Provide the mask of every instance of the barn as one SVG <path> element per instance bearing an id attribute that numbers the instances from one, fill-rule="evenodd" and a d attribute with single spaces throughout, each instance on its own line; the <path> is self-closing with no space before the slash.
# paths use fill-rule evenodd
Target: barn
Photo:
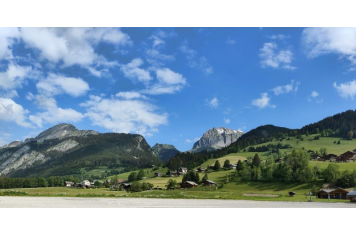
<path id="1" fill-rule="evenodd" d="M 199 185 L 192 181 L 187 181 L 182 183 L 181 183 L 180 187 L 183 188 L 194 188 L 198 186 Z"/>
<path id="2" fill-rule="evenodd" d="M 347 199 L 347 194 L 350 192 L 346 190 L 341 188 L 337 188 L 335 189 L 322 189 L 317 193 L 317 197 L 319 198 L 326 199 Z"/>

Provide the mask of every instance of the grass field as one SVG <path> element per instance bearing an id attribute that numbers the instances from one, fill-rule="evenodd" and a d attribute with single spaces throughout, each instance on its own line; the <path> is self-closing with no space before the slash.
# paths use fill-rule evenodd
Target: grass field
<path id="1" fill-rule="evenodd" d="M 174 198 L 179 199 L 183 198 L 188 199 L 226 199 L 247 200 L 270 201 L 300 201 L 305 202 L 309 200 L 308 194 L 313 184 L 296 184 L 274 183 L 248 182 L 239 182 L 235 183 L 230 183 L 225 185 L 224 188 L 216 190 L 215 187 L 204 187 L 200 186 L 194 189 L 178 190 L 166 191 L 168 190 L 153 190 L 137 193 L 128 193 L 124 191 L 113 191 L 104 188 L 98 189 L 81 189 L 61 187 L 46 188 L 0 190 L 0 195 L 8 195 L 9 190 L 10 191 L 17 195 L 34 196 L 83 197 L 129 197 L 152 198 Z M 325 199 L 317 199 L 313 196 L 313 201 L 322 202 L 329 202 Z M 287 193 L 291 191 L 296 193 L 296 197 L 289 197 Z M 346 200 L 330 200 L 330 202 L 349 202 Z M 275 194 L 277 196 L 270 197 Z"/>
<path id="2" fill-rule="evenodd" d="M 322 148 L 326 148 L 328 153 L 332 153 L 338 155 L 343 153 L 347 151 L 353 151 L 356 147 L 356 139 L 351 140 L 347 140 L 338 138 L 330 137 L 320 137 L 320 139 L 319 140 L 315 140 L 309 141 L 309 139 L 313 139 L 315 135 L 309 135 L 309 137 L 303 136 L 301 136 L 305 139 L 303 141 L 292 138 L 290 140 L 276 141 L 264 143 L 265 144 L 256 145 L 253 147 L 264 146 L 270 144 L 275 144 L 280 143 L 283 145 L 288 144 L 292 146 L 292 148 L 288 149 L 282 149 L 281 151 L 285 152 L 290 152 L 295 149 L 300 149 L 304 148 L 305 150 L 309 150 L 318 151 Z M 335 140 L 337 143 L 340 139 L 341 144 L 334 144 Z M 238 154 L 242 154 L 244 153 L 240 153 Z"/>
<path id="3" fill-rule="evenodd" d="M 351 172 L 355 171 L 356 169 L 356 162 L 352 162 L 348 163 L 333 163 L 336 164 L 338 166 L 339 166 L 340 171 L 344 171 L 347 170 Z M 320 169 L 324 169 L 327 168 L 330 163 L 330 162 L 312 161 L 310 163 L 311 166 L 316 166 L 320 168 Z"/>

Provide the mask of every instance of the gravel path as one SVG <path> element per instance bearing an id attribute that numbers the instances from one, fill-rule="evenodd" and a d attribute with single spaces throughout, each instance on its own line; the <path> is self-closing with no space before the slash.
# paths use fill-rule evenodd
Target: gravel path
<path id="1" fill-rule="evenodd" d="M 356 204 L 346 203 L 327 203 L 287 202 L 263 201 L 231 200 L 205 200 L 183 199 L 158 199 L 136 198 L 81 198 L 59 197 L 0 197 L 0 208 L 356 208 Z"/>

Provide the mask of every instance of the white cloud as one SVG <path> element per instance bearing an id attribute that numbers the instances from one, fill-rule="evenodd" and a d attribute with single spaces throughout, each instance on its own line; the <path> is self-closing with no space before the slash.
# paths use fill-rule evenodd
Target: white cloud
<path id="1" fill-rule="evenodd" d="M 278 50 L 278 47 L 276 43 L 272 42 L 269 43 L 265 43 L 263 47 L 260 49 L 260 53 L 259 56 L 261 60 L 261 64 L 262 68 L 268 67 L 277 68 L 282 68 L 290 70 L 293 70 L 297 68 L 291 65 L 293 55 L 292 51 L 288 49 L 284 50 Z"/>
<path id="2" fill-rule="evenodd" d="M 185 142 L 188 143 L 192 143 L 192 140 L 188 139 L 186 139 Z"/>
<path id="3" fill-rule="evenodd" d="M 275 34 L 277 35 L 272 35 L 268 36 L 269 39 L 276 40 L 283 40 L 289 38 L 289 36 L 281 34 Z"/>
<path id="4" fill-rule="evenodd" d="M 214 109 L 218 108 L 219 104 L 219 102 L 217 98 L 215 97 L 210 100 L 206 100 L 207 104 L 212 108 Z"/>
<path id="5" fill-rule="evenodd" d="M 226 42 L 226 44 L 231 45 L 235 45 L 236 43 L 236 41 L 235 40 L 230 38 L 229 36 Z"/>
<path id="6" fill-rule="evenodd" d="M 152 80 L 152 78 L 149 72 L 149 71 L 140 68 L 143 64 L 143 63 L 142 59 L 138 58 L 137 58 L 135 59 L 134 59 L 129 63 L 125 65 L 122 65 L 121 68 L 122 71 L 126 77 L 131 79 L 140 81 L 141 82 L 147 82 L 151 80 Z"/>
<path id="7" fill-rule="evenodd" d="M 26 114 L 28 113 L 28 110 L 26 110 L 20 105 L 13 101 L 12 99 L 8 98 L 0 98 L 0 120 L 7 122 L 14 122 L 19 125 L 23 127 L 32 127 L 32 126 L 27 120 Z"/>
<path id="8" fill-rule="evenodd" d="M 49 61 L 55 63 L 63 62 L 63 66 L 71 66 L 76 64 L 84 67 L 89 66 L 95 62 L 99 56 L 95 53 L 94 46 L 102 41 L 108 42 L 117 45 L 126 45 L 131 43 L 129 36 L 123 33 L 119 29 L 105 28 L 21 28 L 21 37 L 27 46 L 39 50 L 41 58 Z"/>
<path id="9" fill-rule="evenodd" d="M 143 93 L 155 95 L 160 94 L 172 94 L 182 89 L 186 83 L 186 79 L 180 74 L 171 70 L 168 68 L 161 68 L 163 69 L 158 69 L 156 70 L 157 82 L 147 87 L 147 89 L 143 91 Z"/>
<path id="10" fill-rule="evenodd" d="M 268 93 L 261 93 L 261 97 L 257 99 L 255 99 L 252 101 L 252 105 L 256 106 L 262 109 L 268 107 L 274 108 L 277 106 L 270 104 L 270 96 L 269 98 Z"/>
<path id="11" fill-rule="evenodd" d="M 147 99 L 147 97 L 143 95 L 138 92 L 132 91 L 129 91 L 125 92 L 120 92 L 116 94 L 116 98 L 117 97 L 127 100 L 140 99 Z"/>
<path id="12" fill-rule="evenodd" d="M 67 77 L 50 73 L 47 78 L 48 79 L 42 80 L 41 80 L 36 86 L 40 93 L 47 94 L 45 95 L 51 96 L 60 94 L 65 93 L 70 95 L 74 97 L 77 97 L 83 95 L 88 91 L 89 91 L 89 84 L 80 78 L 77 78 Z"/>
<path id="13" fill-rule="evenodd" d="M 29 119 L 38 126 L 41 127 L 43 123 L 58 124 L 56 123 L 67 122 L 71 122 L 75 123 L 80 121 L 84 118 L 83 114 L 80 113 L 70 108 L 68 108 L 64 109 L 57 106 L 57 102 L 54 98 L 45 96 L 40 94 L 41 95 L 36 95 L 36 102 L 39 107 L 39 108 L 44 110 L 44 112 L 39 112 L 35 115 L 30 115 Z"/>
<path id="14" fill-rule="evenodd" d="M 167 61 L 171 61 L 175 60 L 175 57 L 172 55 L 168 55 L 161 52 L 165 47 L 166 43 L 165 41 L 155 35 L 153 35 L 147 39 L 151 41 L 152 41 L 152 46 L 146 49 L 147 61 L 151 64 L 157 66 L 159 66 L 163 64 Z"/>
<path id="15" fill-rule="evenodd" d="M 274 88 L 273 89 L 274 94 L 278 96 L 278 95 L 292 92 L 297 92 L 299 88 L 300 83 L 298 82 L 295 83 L 293 79 L 291 82 L 291 83 L 284 86 L 278 86 Z"/>
<path id="16" fill-rule="evenodd" d="M 178 84 L 186 85 L 186 79 L 180 74 L 173 71 L 168 68 L 163 68 L 165 69 L 159 69 L 156 71 L 157 75 L 157 78 L 160 82 L 171 85 Z"/>
<path id="17" fill-rule="evenodd" d="M 230 122 L 230 119 L 223 118 L 225 119 L 224 120 L 225 124 L 230 124 L 231 120 Z"/>
<path id="18" fill-rule="evenodd" d="M 31 78 L 31 79 L 39 77 L 40 73 L 36 70 L 32 69 L 32 67 L 26 66 L 20 66 L 16 64 L 12 63 L 11 62 L 8 66 L 7 70 L 3 72 L 0 72 L 0 89 L 2 89 L 6 90 L 21 87 L 27 78 Z"/>
<path id="19" fill-rule="evenodd" d="M 16 40 L 18 39 L 19 33 L 18 28 L 2 27 L 4 28 L 0 28 L 0 60 L 4 59 L 8 60 L 13 58 L 11 47 L 15 41 Z"/>
<path id="20" fill-rule="evenodd" d="M 157 108 L 152 104 L 145 101 L 137 100 L 123 100 L 114 98 L 106 99 L 96 96 L 90 96 L 91 99 L 80 105 L 87 108 L 85 116 L 89 117 L 94 125 L 105 128 L 114 132 L 125 133 L 138 133 L 144 135 L 152 135 L 152 132 L 157 132 L 159 126 L 164 125 L 168 123 L 167 119 L 168 117 L 166 113 L 160 114 L 156 112 Z"/>
<path id="21" fill-rule="evenodd" d="M 356 65 L 356 28 L 349 28 L 344 27 L 340 28 L 308 28 L 303 30 L 302 36 L 302 40 L 308 52 L 308 57 L 313 58 L 323 55 L 332 53 L 340 55 L 350 61 L 352 69 L 355 69 Z"/>
<path id="22" fill-rule="evenodd" d="M 186 57 L 188 60 L 188 65 L 192 68 L 197 68 L 207 75 L 212 74 L 213 72 L 213 68 L 209 63 L 205 56 L 198 56 L 198 53 L 194 50 L 189 47 L 187 41 L 186 41 L 181 45 L 180 50 L 181 52 L 186 55 Z"/>
<path id="23" fill-rule="evenodd" d="M 319 93 L 315 91 L 312 91 L 311 95 L 310 96 L 314 98 L 318 97 L 319 95 Z"/>
<path id="24" fill-rule="evenodd" d="M 354 99 L 354 97 L 356 94 L 356 80 L 354 80 L 349 82 L 343 83 L 342 83 L 339 85 L 337 85 L 336 81 L 333 85 L 334 87 L 338 92 L 341 97 L 347 99 L 345 98 L 351 97 L 349 98 Z"/>

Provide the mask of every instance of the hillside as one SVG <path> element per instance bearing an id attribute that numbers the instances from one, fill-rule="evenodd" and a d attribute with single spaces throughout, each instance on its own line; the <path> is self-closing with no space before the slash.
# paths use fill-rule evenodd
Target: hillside
<path id="1" fill-rule="evenodd" d="M 153 165 L 158 165 L 162 163 L 160 159 L 156 157 L 151 148 L 146 141 L 141 135 L 131 134 L 122 134 L 112 133 L 100 134 L 94 131 L 77 130 L 74 126 L 66 124 L 60 124 L 49 129 L 40 134 L 36 137 L 14 144 L 5 146 L 0 149 L 0 174 L 11 176 L 20 176 L 24 177 L 34 176 L 69 175 L 80 174 L 84 168 L 92 169 L 98 166 L 107 166 L 124 170 L 128 170 L 139 167 L 147 167 Z"/>
<path id="2" fill-rule="evenodd" d="M 165 144 L 159 144 L 157 143 L 152 147 L 153 151 L 156 155 L 158 157 L 163 161 L 166 162 L 171 158 L 175 156 L 178 152 L 179 154 L 179 150 L 176 149 L 173 145 Z"/>
<path id="3" fill-rule="evenodd" d="M 291 129 L 270 125 L 260 126 L 244 134 L 235 142 L 224 148 L 208 153 L 182 153 L 169 160 L 167 164 L 169 168 L 174 169 L 180 166 L 185 166 L 192 168 L 197 165 L 204 162 L 209 159 L 221 157 L 229 154 L 230 153 L 238 153 L 246 150 L 251 146 L 262 144 L 266 145 L 270 142 L 275 142 L 272 144 L 277 145 L 279 141 L 286 140 L 289 138 L 299 138 L 303 135 L 314 134 L 318 134 L 319 136 L 332 137 L 336 139 L 341 138 L 345 138 L 350 131 L 353 131 L 355 137 L 356 121 L 356 111 L 350 110 L 327 118 L 315 123 L 305 126 L 300 129 Z M 296 147 L 292 145 L 292 149 Z M 328 145 L 324 147 L 328 149 Z M 328 144 L 332 145 L 333 143 Z"/>

